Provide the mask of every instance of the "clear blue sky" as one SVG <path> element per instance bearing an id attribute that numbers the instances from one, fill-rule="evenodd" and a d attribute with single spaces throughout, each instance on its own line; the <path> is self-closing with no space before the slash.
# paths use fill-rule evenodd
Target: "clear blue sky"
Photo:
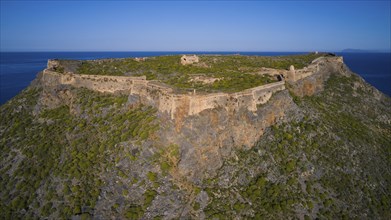
<path id="1" fill-rule="evenodd" d="M 141 2 L 127 1 L 7 1 L 1 0 L 1 51 L 316 51 L 336 51 L 347 48 L 370 49 L 391 49 L 390 1 L 249 1 L 182 2 L 152 1 Z"/>

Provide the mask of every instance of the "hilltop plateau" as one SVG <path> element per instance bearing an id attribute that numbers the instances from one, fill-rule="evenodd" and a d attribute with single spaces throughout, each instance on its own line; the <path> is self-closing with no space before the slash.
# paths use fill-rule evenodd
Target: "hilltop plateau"
<path id="1" fill-rule="evenodd" d="M 271 57 L 231 55 L 172 56 L 95 60 L 49 60 L 47 68 L 38 74 L 30 86 L 0 108 L 1 121 L 0 130 L 0 219 L 248 219 L 345 219 L 360 218 L 391 219 L 391 99 L 367 83 L 343 63 L 343 58 L 328 53 L 312 53 L 304 55 Z"/>

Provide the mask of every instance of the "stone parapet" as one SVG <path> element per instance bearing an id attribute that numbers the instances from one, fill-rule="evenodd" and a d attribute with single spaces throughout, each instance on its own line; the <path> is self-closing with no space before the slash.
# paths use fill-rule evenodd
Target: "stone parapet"
<path id="1" fill-rule="evenodd" d="M 147 105 L 151 105 L 157 108 L 160 112 L 168 114 L 173 119 L 180 117 L 190 116 L 198 114 L 207 109 L 223 108 L 230 112 L 236 112 L 243 108 L 253 112 L 256 112 L 260 104 L 264 104 L 271 98 L 274 93 L 285 89 L 285 82 L 282 81 L 260 86 L 234 93 L 222 93 L 200 94 L 193 93 L 185 94 L 177 94 L 174 89 L 164 84 L 157 81 L 148 81 L 145 76 L 136 77 L 118 76 L 92 75 L 83 75 L 71 73 L 58 73 L 52 69 L 59 64 L 54 60 L 48 62 L 48 68 L 43 71 L 42 83 L 47 86 L 66 85 L 71 85 L 78 88 L 82 87 L 96 91 L 112 93 L 119 92 L 124 92 L 130 95 L 138 96 L 141 103 Z M 341 57 L 326 58 L 322 57 L 315 60 L 308 66 L 302 69 L 296 69 L 292 66 L 287 77 L 288 81 L 293 82 L 300 80 L 319 72 L 320 66 L 325 62 L 331 62 L 344 63 Z"/>
<path id="2" fill-rule="evenodd" d="M 131 95 L 136 95 L 140 97 L 140 101 L 144 104 L 152 105 L 162 112 L 168 113 L 173 120 L 179 114 L 183 114 L 187 116 L 195 115 L 207 109 L 222 107 L 230 111 L 236 111 L 240 108 L 246 108 L 251 111 L 256 111 L 259 104 L 266 103 L 274 92 L 285 89 L 285 84 L 283 81 L 269 84 L 249 89 L 235 93 L 214 93 L 201 95 L 191 94 L 176 94 L 173 89 L 159 82 L 146 80 L 145 76 L 137 77 L 113 76 L 89 75 L 84 75 L 69 73 L 60 73 L 47 69 L 43 71 L 42 83 L 47 86 L 66 85 L 71 85 L 78 88 L 86 88 L 94 91 L 111 93 L 120 92 L 127 92 Z"/>

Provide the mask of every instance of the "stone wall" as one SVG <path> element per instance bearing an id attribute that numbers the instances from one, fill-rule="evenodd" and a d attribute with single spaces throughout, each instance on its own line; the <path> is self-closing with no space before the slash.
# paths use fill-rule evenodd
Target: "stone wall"
<path id="1" fill-rule="evenodd" d="M 60 84 L 67 85 L 71 85 L 75 87 L 82 87 L 90 89 L 95 91 L 102 92 L 107 92 L 112 93 L 120 91 L 128 91 L 136 84 L 142 84 L 142 85 L 147 83 L 145 76 L 136 77 L 114 76 L 87 75 L 74 74 L 70 73 L 59 73 L 51 70 L 45 69 L 43 72 L 43 83 L 47 85 Z"/>
<path id="2" fill-rule="evenodd" d="M 304 96 L 311 96 L 323 90 L 325 82 L 331 74 L 336 73 L 348 76 L 350 75 L 350 71 L 348 67 L 343 63 L 342 57 L 320 57 L 312 62 L 308 67 L 296 72 L 296 81 L 288 81 L 290 85 L 290 91 L 297 96 L 303 97 Z"/>
<path id="3" fill-rule="evenodd" d="M 185 117 L 199 114 L 205 110 L 218 108 L 222 108 L 231 113 L 235 113 L 244 108 L 249 111 L 256 112 L 260 104 L 264 104 L 271 98 L 274 93 L 285 89 L 285 82 L 283 81 L 272 83 L 235 93 L 216 93 L 200 95 L 196 94 L 176 94 L 173 89 L 166 85 L 155 81 L 148 81 L 145 76 L 137 77 L 116 76 L 84 75 L 69 73 L 59 73 L 49 69 L 58 64 L 54 61 L 52 62 L 48 61 L 48 69 L 43 70 L 43 84 L 55 86 L 61 84 L 87 88 L 95 91 L 112 93 L 119 92 L 125 92 L 135 97 L 131 100 L 138 100 L 142 104 L 154 106 L 162 113 L 168 114 L 171 118 L 181 120 Z M 294 67 L 284 73 L 289 73 L 286 77 L 289 82 L 296 82 L 320 72 L 321 67 L 326 63 L 332 62 L 338 64 L 343 63 L 341 56 L 331 58 L 319 58 L 315 60 L 308 66 L 302 69 L 295 70 Z"/>
<path id="4" fill-rule="evenodd" d="M 60 66 L 60 62 L 57 60 L 48 60 L 47 67 L 47 69 L 54 69 Z"/>
<path id="5" fill-rule="evenodd" d="M 299 80 L 303 79 L 316 73 L 320 71 L 320 67 L 319 65 L 323 63 L 331 60 L 332 61 L 336 61 L 337 63 L 342 62 L 342 57 L 330 57 L 332 58 L 319 57 L 311 62 L 311 64 L 301 69 L 295 69 L 293 65 L 291 65 L 289 71 L 286 71 L 284 77 L 290 82 L 295 82 Z"/>
<path id="6" fill-rule="evenodd" d="M 252 111 L 257 111 L 257 105 L 266 103 L 270 98 L 273 93 L 285 89 L 285 84 L 283 81 L 257 87 L 234 93 L 215 93 L 203 95 L 189 94 L 176 94 L 172 88 L 155 81 L 150 81 L 146 80 L 145 76 L 137 77 L 111 76 L 89 75 L 85 75 L 66 73 L 59 73 L 47 69 L 43 71 L 42 82 L 46 86 L 67 85 L 71 85 L 80 88 L 85 88 L 100 92 L 106 92 L 110 93 L 121 92 L 126 92 L 139 98 L 140 102 L 147 105 L 151 105 L 157 108 L 160 112 L 169 114 L 172 119 L 176 118 L 181 115 L 189 116 L 197 114 L 207 109 L 211 109 L 221 107 L 231 112 L 238 111 L 240 107 Z"/>

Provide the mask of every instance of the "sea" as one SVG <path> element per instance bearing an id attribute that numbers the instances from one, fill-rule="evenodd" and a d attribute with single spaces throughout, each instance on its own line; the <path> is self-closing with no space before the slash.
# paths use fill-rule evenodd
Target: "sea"
<path id="1" fill-rule="evenodd" d="M 46 66 L 48 59 L 70 59 L 85 60 L 111 58 L 142 57 L 159 56 L 163 55 L 182 54 L 235 54 L 248 55 L 271 56 L 278 56 L 298 54 L 304 54 L 308 52 L 200 52 L 179 51 L 175 52 L 0 52 L 0 105 L 5 103 L 29 85 L 39 72 L 43 70 Z M 339 56 L 343 56 L 344 61 L 351 70 L 361 76 L 369 83 L 384 93 L 391 97 L 391 53 L 349 53 L 335 52 Z"/>

